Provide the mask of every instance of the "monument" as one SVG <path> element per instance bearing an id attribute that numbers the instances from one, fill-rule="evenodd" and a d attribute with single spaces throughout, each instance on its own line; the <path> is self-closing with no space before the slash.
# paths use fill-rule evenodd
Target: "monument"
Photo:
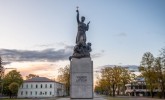
<path id="1" fill-rule="evenodd" d="M 70 63 L 70 98 L 73 99 L 92 99 L 93 97 L 93 61 L 91 60 L 90 53 L 92 51 L 91 47 L 91 43 L 86 43 L 87 38 L 86 37 L 86 31 L 88 31 L 89 27 L 90 21 L 86 24 L 84 23 L 85 19 L 85 18 L 83 15 L 81 18 L 81 22 L 79 19 L 79 13 L 78 6 L 76 12 L 77 12 L 77 16 L 78 30 L 76 38 L 76 44 L 73 51 L 73 55 L 69 57 Z"/>

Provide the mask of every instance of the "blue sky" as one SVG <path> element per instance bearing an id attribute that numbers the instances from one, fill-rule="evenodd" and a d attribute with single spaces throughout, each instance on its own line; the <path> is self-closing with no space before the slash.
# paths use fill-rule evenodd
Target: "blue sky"
<path id="1" fill-rule="evenodd" d="M 16 66 L 19 68 L 26 65 L 30 66 L 35 65 L 35 66 L 39 63 L 44 63 L 40 59 L 36 61 L 30 60 L 25 59 L 20 61 L 15 59 L 21 59 L 15 53 L 16 57 L 8 60 L 5 53 L 9 50 L 17 52 L 22 52 L 26 51 L 26 54 L 32 53 L 28 51 L 35 51 L 46 52 L 43 50 L 49 51 L 50 55 L 53 51 L 54 56 L 52 57 L 57 57 L 56 52 L 60 53 L 60 50 L 66 50 L 65 52 L 70 52 L 73 51 L 66 47 L 72 47 L 75 45 L 75 40 L 77 32 L 76 11 L 76 6 L 79 6 L 80 15 L 86 16 L 86 23 L 91 20 L 89 31 L 86 32 L 87 37 L 87 41 L 92 43 L 92 55 L 94 55 L 93 59 L 95 68 L 106 65 L 120 64 L 125 65 L 129 64 L 134 65 L 139 65 L 143 54 L 148 51 L 152 52 L 155 56 L 159 56 L 159 50 L 165 46 L 165 0 L 89 0 L 91 1 L 83 0 L 19 0 L 0 0 L 0 47 L 1 55 L 5 60 L 13 63 L 5 66 L 10 67 Z M 67 57 L 70 53 L 66 53 L 66 55 L 61 58 L 52 58 L 56 61 L 50 61 L 50 63 L 55 63 L 55 65 L 62 66 L 69 64 Z M 28 65 L 29 61 L 33 63 L 39 62 L 37 64 Z M 49 59 L 45 58 L 47 64 L 49 61 Z M 70 50 L 67 51 L 66 48 Z"/>

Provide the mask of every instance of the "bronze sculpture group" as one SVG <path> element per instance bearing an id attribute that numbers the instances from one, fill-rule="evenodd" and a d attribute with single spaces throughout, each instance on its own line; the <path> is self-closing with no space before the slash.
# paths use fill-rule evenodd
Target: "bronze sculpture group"
<path id="1" fill-rule="evenodd" d="M 88 31 L 89 27 L 90 21 L 86 24 L 84 23 L 85 19 L 85 18 L 83 15 L 81 18 L 81 22 L 79 19 L 79 11 L 77 8 L 76 13 L 77 11 L 77 16 L 78 30 L 76 38 L 76 46 L 75 44 L 73 55 L 69 57 L 69 61 L 70 60 L 73 58 L 77 58 L 90 57 L 90 52 L 92 51 L 91 47 L 91 43 L 86 43 L 86 39 L 87 41 L 86 36 L 86 31 Z"/>

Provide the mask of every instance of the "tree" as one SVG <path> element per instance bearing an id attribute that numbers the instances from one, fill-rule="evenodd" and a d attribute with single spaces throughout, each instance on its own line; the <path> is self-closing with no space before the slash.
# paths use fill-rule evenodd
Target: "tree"
<path id="1" fill-rule="evenodd" d="M 134 74 L 130 73 L 127 69 L 121 67 L 122 73 L 121 74 L 121 78 L 122 90 L 124 91 L 122 91 L 125 96 L 126 85 L 125 87 L 125 85 L 129 83 L 131 80 L 131 79 Z"/>
<path id="2" fill-rule="evenodd" d="M 9 85 L 14 82 L 18 83 L 19 86 L 23 83 L 23 79 L 21 74 L 19 74 L 21 73 L 15 70 L 13 70 L 11 71 L 7 74 L 5 76 L 3 80 L 3 93 L 7 95 L 11 95 L 11 91 L 9 89 Z"/>
<path id="3" fill-rule="evenodd" d="M 1 92 L 2 88 L 2 82 L 4 75 L 4 67 L 2 65 L 2 60 L 0 56 L 0 94 L 2 91 Z"/>
<path id="4" fill-rule="evenodd" d="M 28 74 L 30 75 L 26 76 L 26 79 L 31 79 L 32 78 L 39 77 L 39 75 L 32 74 Z"/>
<path id="5" fill-rule="evenodd" d="M 13 95 L 17 95 L 18 90 L 19 86 L 19 84 L 15 82 L 14 82 L 9 85 L 9 89 L 11 92 L 10 99 L 11 97 L 12 93 Z"/>
<path id="6" fill-rule="evenodd" d="M 99 79 L 96 83 L 95 88 L 95 92 L 99 94 L 109 95 L 107 94 L 111 95 L 111 91 L 112 92 L 110 88 L 109 90 L 110 86 L 108 86 L 108 82 L 104 79 Z"/>
<path id="7" fill-rule="evenodd" d="M 111 95 L 112 93 L 112 96 L 115 96 L 115 91 L 116 93 L 116 90 L 119 95 L 121 88 L 124 92 L 125 90 L 125 84 L 127 84 L 131 79 L 131 75 L 127 69 L 123 68 L 120 66 L 115 66 L 113 67 L 108 67 L 101 69 L 101 76 L 98 80 L 97 84 L 96 85 L 95 91 L 98 93 Z"/>
<path id="8" fill-rule="evenodd" d="M 115 66 L 112 70 L 112 74 L 111 79 L 113 92 L 113 96 L 115 96 L 115 92 L 118 87 L 118 90 L 121 84 L 121 77 L 122 71 L 120 66 Z M 116 92 L 119 94 L 119 91 Z"/>
<path id="9" fill-rule="evenodd" d="M 164 93 L 165 91 L 165 79 L 164 75 L 165 77 L 164 68 L 162 62 L 162 58 L 160 57 L 158 57 L 155 59 L 154 68 L 156 72 L 157 80 L 158 85 L 157 83 L 157 87 L 160 87 L 161 93 L 160 97 L 165 97 Z"/>
<path id="10" fill-rule="evenodd" d="M 70 95 L 70 66 L 68 65 L 63 68 L 60 68 L 58 72 L 59 74 L 57 78 L 58 81 L 65 84 L 66 90 L 67 95 Z"/>
<path id="11" fill-rule="evenodd" d="M 155 64 L 157 65 L 155 66 L 158 70 L 158 74 L 159 78 L 158 76 L 159 81 L 158 82 L 160 83 L 161 91 L 161 96 L 165 98 L 165 48 L 162 48 L 161 52 L 160 57 L 157 58 L 155 62 L 157 62 Z"/>
<path id="12" fill-rule="evenodd" d="M 113 94 L 112 93 L 111 89 L 112 85 L 112 77 L 109 76 L 112 76 L 112 68 L 110 67 L 105 67 L 107 68 L 103 68 L 101 71 L 101 76 L 100 83 L 100 87 L 101 85 L 104 90 L 104 94 L 105 93 L 109 95 Z"/>
<path id="13" fill-rule="evenodd" d="M 156 87 L 156 75 L 155 77 L 156 73 L 153 66 L 154 66 L 154 57 L 150 52 L 146 52 L 146 54 L 145 52 L 142 58 L 141 64 L 140 65 L 139 70 L 144 78 L 145 78 L 146 84 L 150 91 L 150 94 L 152 98 L 153 96 L 153 91 Z"/>

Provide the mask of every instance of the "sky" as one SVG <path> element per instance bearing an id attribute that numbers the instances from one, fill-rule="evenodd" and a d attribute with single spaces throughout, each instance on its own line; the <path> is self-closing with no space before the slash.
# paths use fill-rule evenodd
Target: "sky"
<path id="1" fill-rule="evenodd" d="M 161 48 L 165 47 L 165 0 L 89 0 L 68 0 L 70 1 L 64 0 L 0 0 L 0 55 L 5 63 L 4 66 L 6 68 L 17 68 L 18 72 L 19 70 L 24 77 L 30 73 L 35 74 L 42 76 L 55 78 L 58 74 L 58 69 L 65 66 L 70 64 L 68 58 L 73 52 L 73 48 L 75 45 L 76 36 L 77 32 L 76 11 L 76 7 L 79 7 L 80 16 L 86 16 L 85 24 L 90 21 L 89 29 L 86 33 L 87 37 L 87 42 L 92 42 L 92 48 L 91 57 L 94 63 L 94 71 L 102 67 L 100 66 L 111 65 L 139 65 L 142 57 L 145 52 L 151 52 L 155 57 L 159 56 Z"/>

